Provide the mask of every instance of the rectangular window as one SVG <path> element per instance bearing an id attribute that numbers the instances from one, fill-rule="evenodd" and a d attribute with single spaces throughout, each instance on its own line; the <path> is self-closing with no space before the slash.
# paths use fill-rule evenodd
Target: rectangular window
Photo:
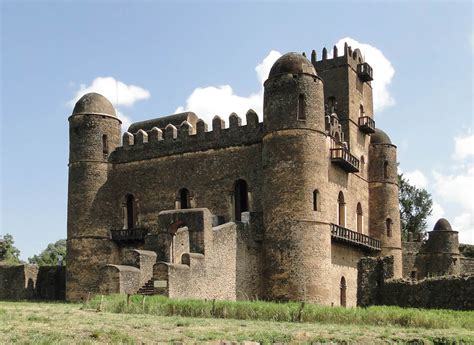
<path id="1" fill-rule="evenodd" d="M 305 99 L 304 94 L 299 94 L 298 100 L 297 119 L 300 120 L 306 120 L 305 107 Z"/>

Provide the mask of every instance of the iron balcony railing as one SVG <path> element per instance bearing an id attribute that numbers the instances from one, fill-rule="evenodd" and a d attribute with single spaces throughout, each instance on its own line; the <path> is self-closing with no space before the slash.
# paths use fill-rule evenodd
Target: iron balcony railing
<path id="1" fill-rule="evenodd" d="M 366 250 L 377 251 L 381 250 L 381 241 L 370 237 L 361 233 L 356 232 L 335 224 L 331 224 L 331 236 L 333 240 L 341 242 L 349 243 L 353 245 L 359 246 Z"/>
<path id="2" fill-rule="evenodd" d="M 365 62 L 366 63 L 362 63 L 357 66 L 357 70 L 359 78 L 363 81 L 372 81 L 373 79 L 373 72 L 372 68 L 369 64 Z"/>
<path id="3" fill-rule="evenodd" d="M 359 172 L 359 160 L 349 152 L 349 150 L 342 146 L 330 149 L 331 153 L 331 161 L 336 164 L 343 168 L 346 172 Z"/>
<path id="4" fill-rule="evenodd" d="M 360 116 L 358 122 L 359 128 L 363 133 L 370 134 L 375 133 L 375 122 L 371 117 L 367 116 L 362 116 L 361 118 Z"/>
<path id="5" fill-rule="evenodd" d="M 133 228 L 131 229 L 130 229 L 111 230 L 111 234 L 112 240 L 120 242 L 131 242 L 144 241 L 145 237 L 148 233 L 148 230 L 143 228 Z"/>

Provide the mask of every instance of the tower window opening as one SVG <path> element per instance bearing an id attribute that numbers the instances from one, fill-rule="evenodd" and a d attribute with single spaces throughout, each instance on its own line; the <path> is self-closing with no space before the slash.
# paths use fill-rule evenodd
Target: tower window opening
<path id="1" fill-rule="evenodd" d="M 340 191 L 338 197 L 338 224 L 343 227 L 345 227 L 346 211 L 346 206 L 343 193 Z"/>
<path id="2" fill-rule="evenodd" d="M 102 143 L 103 153 L 105 156 L 108 155 L 109 151 L 108 146 L 108 138 L 106 134 L 105 133 L 102 137 Z"/>
<path id="3" fill-rule="evenodd" d="M 364 115 L 364 109 L 363 105 L 360 105 L 359 110 L 359 117 L 363 117 Z"/>
<path id="4" fill-rule="evenodd" d="M 306 120 L 305 107 L 305 98 L 304 94 L 299 94 L 298 99 L 298 110 L 297 108 L 298 116 L 298 120 Z"/>
<path id="5" fill-rule="evenodd" d="M 345 277 L 343 276 L 340 281 L 340 304 L 342 307 L 346 307 L 346 293 L 347 287 Z"/>
<path id="6" fill-rule="evenodd" d="M 388 169 L 389 165 L 388 161 L 384 161 L 383 170 L 383 175 L 384 179 L 387 179 L 388 177 Z"/>
<path id="7" fill-rule="evenodd" d="M 184 188 L 182 188 L 179 193 L 180 207 L 182 209 L 188 209 L 191 207 L 190 204 L 190 194 L 188 189 Z"/>
<path id="8" fill-rule="evenodd" d="M 365 163 L 365 157 L 362 155 L 360 159 L 360 171 L 361 175 L 364 175 Z"/>
<path id="9" fill-rule="evenodd" d="M 363 233 L 363 214 L 362 207 L 360 203 L 358 203 L 357 206 L 357 232 L 359 233 Z"/>
<path id="10" fill-rule="evenodd" d="M 234 205 L 235 221 L 241 221 L 241 213 L 249 211 L 248 198 L 248 190 L 247 181 L 240 179 L 235 183 L 234 190 Z"/>
<path id="11" fill-rule="evenodd" d="M 320 211 L 320 201 L 319 192 L 317 189 L 313 191 L 313 210 L 316 211 Z"/>
<path id="12" fill-rule="evenodd" d="M 125 206 L 126 210 L 125 215 L 125 219 L 124 223 L 125 229 L 131 229 L 135 228 L 136 220 L 136 210 L 135 199 L 133 195 L 129 194 L 126 197 L 126 202 Z"/>
<path id="13" fill-rule="evenodd" d="M 386 221 L 386 231 L 387 237 L 392 237 L 392 223 L 393 223 L 391 219 L 389 218 L 387 218 Z"/>
<path id="14" fill-rule="evenodd" d="M 335 97 L 331 96 L 332 97 L 328 97 L 327 102 L 328 107 L 331 114 L 337 110 L 337 102 Z"/>

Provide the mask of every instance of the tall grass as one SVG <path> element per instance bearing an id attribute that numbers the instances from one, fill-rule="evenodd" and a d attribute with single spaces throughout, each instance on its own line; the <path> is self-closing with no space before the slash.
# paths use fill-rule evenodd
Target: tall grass
<path id="1" fill-rule="evenodd" d="M 133 295 L 129 299 L 124 295 L 104 296 L 102 302 L 100 296 L 90 301 L 85 307 L 99 309 L 106 312 L 134 314 L 148 314 L 164 316 L 173 316 L 234 319 L 291 322 L 299 322 L 341 324 L 352 324 L 386 326 L 419 327 L 431 329 L 462 328 L 474 331 L 474 311 L 433 310 L 380 306 L 374 306 L 366 308 L 352 308 L 330 307 L 311 304 L 293 303 L 281 303 L 257 301 L 215 301 L 187 299 L 180 300 L 172 299 L 162 296 L 147 296 L 144 300 L 143 296 Z"/>

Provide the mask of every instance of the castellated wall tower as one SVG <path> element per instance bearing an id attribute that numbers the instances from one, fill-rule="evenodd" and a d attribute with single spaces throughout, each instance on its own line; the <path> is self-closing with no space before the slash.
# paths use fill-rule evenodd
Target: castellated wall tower
<path id="1" fill-rule="evenodd" d="M 396 146 L 392 144 L 390 139 L 386 133 L 377 128 L 375 132 L 371 137 L 369 153 L 369 222 L 370 236 L 382 241 L 382 248 L 381 255 L 394 255 L 394 278 L 402 278 L 401 228 L 400 230 L 399 194 L 397 168 L 397 150 Z"/>
<path id="2" fill-rule="evenodd" d="M 324 105 L 323 82 L 317 75 L 313 66 L 303 55 L 288 52 L 275 62 L 264 85 L 264 127 L 262 156 L 263 166 L 263 180 L 262 203 L 264 219 L 265 287 L 264 297 L 273 300 L 304 300 L 324 304 L 328 303 L 330 291 L 329 271 L 331 266 L 331 241 L 329 224 L 322 213 L 313 211 L 313 190 L 318 189 L 321 195 L 326 195 L 328 163 L 324 117 Z"/>
<path id="3" fill-rule="evenodd" d="M 108 161 L 109 153 L 119 146 L 121 137 L 120 128 L 121 122 L 117 117 L 112 104 L 102 95 L 90 92 L 77 101 L 72 114 L 69 118 L 70 138 L 67 235 L 68 239 L 67 244 L 67 275 L 66 300 L 78 300 L 92 293 L 96 292 L 99 284 L 96 280 L 100 278 L 99 269 L 118 253 L 116 246 L 110 239 L 109 230 L 100 220 L 105 218 L 100 211 L 106 206 L 96 198 L 98 191 L 106 183 L 110 166 Z"/>

